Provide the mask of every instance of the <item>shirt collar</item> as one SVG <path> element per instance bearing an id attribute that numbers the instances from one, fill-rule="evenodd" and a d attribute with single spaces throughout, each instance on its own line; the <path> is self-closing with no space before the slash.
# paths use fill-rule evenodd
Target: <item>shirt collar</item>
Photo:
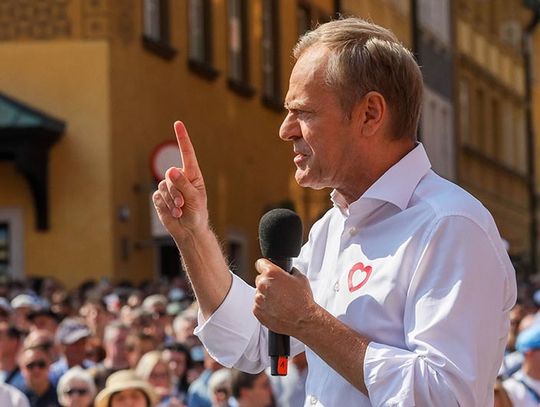
<path id="1" fill-rule="evenodd" d="M 335 190 L 332 191 L 331 198 L 335 205 L 339 207 L 341 211 L 348 212 L 367 200 L 373 200 L 386 202 L 390 202 L 402 210 L 406 208 L 412 196 L 415 189 L 419 182 L 431 168 L 431 164 L 422 143 L 418 143 L 415 147 L 399 161 L 385 172 L 376 182 L 372 184 L 364 194 L 348 208 L 345 200 L 341 194 Z"/>

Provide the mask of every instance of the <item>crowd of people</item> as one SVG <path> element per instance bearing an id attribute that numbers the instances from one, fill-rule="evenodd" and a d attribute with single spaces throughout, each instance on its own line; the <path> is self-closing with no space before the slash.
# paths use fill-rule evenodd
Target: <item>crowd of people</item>
<path id="1" fill-rule="evenodd" d="M 171 281 L 158 281 L 135 286 L 129 283 L 113 285 L 106 281 L 84 283 L 76 289 L 68 291 L 54 279 L 0 282 L 0 405 L 18 407 L 89 407 L 151 406 L 168 407 L 257 407 L 302 405 L 307 366 L 303 353 L 290 361 L 290 374 L 285 378 L 271 377 L 265 372 L 250 374 L 223 367 L 209 356 L 194 333 L 197 322 L 197 305 L 185 280 L 179 276 Z"/>

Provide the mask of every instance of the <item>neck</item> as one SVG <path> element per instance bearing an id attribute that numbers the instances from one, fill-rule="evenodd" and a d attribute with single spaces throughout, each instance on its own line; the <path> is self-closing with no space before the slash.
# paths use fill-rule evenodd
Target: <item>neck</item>
<path id="1" fill-rule="evenodd" d="M 523 373 L 524 373 L 531 378 L 535 380 L 539 380 L 540 382 L 540 366 L 536 366 L 535 364 L 525 361 L 522 368 Z"/>
<path id="2" fill-rule="evenodd" d="M 46 382 L 37 383 L 32 386 L 31 390 L 36 394 L 39 396 L 41 396 L 47 392 L 50 386 L 50 384 L 47 380 Z"/>
<path id="3" fill-rule="evenodd" d="M 393 166 L 414 149 L 415 145 L 411 140 L 383 141 L 388 139 L 388 135 L 384 140 L 373 146 L 365 148 L 369 153 L 354 162 L 358 163 L 357 167 L 347 172 L 351 176 L 346 182 L 342 182 L 336 189 L 343 197 L 348 204 L 355 202 L 381 177 Z"/>

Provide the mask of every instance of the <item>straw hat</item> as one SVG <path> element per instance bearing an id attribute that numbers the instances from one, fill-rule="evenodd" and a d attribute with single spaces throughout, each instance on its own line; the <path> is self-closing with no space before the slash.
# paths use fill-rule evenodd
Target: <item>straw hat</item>
<path id="1" fill-rule="evenodd" d="M 95 403 L 95 407 L 107 407 L 110 399 L 113 394 L 129 389 L 137 389 L 142 391 L 147 396 L 150 401 L 150 406 L 152 407 L 156 405 L 158 401 L 158 396 L 149 383 L 139 378 L 133 370 L 126 369 L 114 373 L 107 379 L 105 388 L 96 396 Z"/>

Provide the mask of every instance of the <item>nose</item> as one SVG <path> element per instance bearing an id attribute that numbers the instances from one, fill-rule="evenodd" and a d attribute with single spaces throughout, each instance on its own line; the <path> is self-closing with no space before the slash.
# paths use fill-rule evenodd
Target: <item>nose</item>
<path id="1" fill-rule="evenodd" d="M 293 112 L 288 112 L 287 116 L 284 119 L 280 127 L 279 136 L 282 140 L 287 141 L 291 141 L 297 138 L 301 138 L 301 130 L 298 121 L 295 116 Z"/>

